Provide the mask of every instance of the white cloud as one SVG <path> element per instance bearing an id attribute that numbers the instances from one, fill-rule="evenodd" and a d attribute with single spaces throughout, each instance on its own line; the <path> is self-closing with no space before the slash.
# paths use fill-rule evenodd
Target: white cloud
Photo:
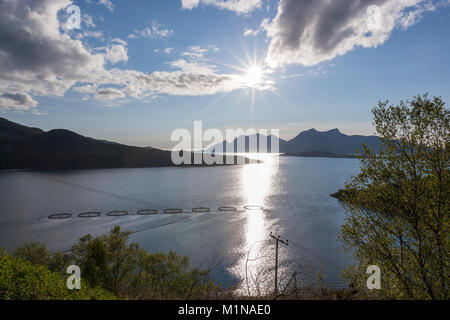
<path id="1" fill-rule="evenodd" d="M 187 49 L 189 50 L 184 52 L 180 55 L 184 56 L 188 56 L 192 58 L 203 58 L 206 52 L 207 53 L 209 51 L 208 49 L 200 46 L 191 46 Z"/>
<path id="2" fill-rule="evenodd" d="M 164 49 L 164 52 L 167 54 L 169 54 L 175 49 L 171 47 L 168 47 Z"/>
<path id="3" fill-rule="evenodd" d="M 4 93 L 0 95 L 0 110 L 3 109 L 15 109 L 24 110 L 35 107 L 38 104 L 37 101 L 32 98 L 29 94 L 25 93 L 15 93 L 9 92 L 11 93 Z"/>
<path id="4" fill-rule="evenodd" d="M 97 2 L 101 5 L 105 6 L 109 11 L 113 12 L 114 10 L 114 6 L 110 0 L 100 0 Z"/>
<path id="5" fill-rule="evenodd" d="M 194 45 L 189 47 L 188 47 L 187 51 L 182 52 L 181 55 L 193 59 L 200 59 L 204 58 L 206 53 L 213 52 L 218 52 L 219 48 L 213 45 L 205 46 Z"/>
<path id="6" fill-rule="evenodd" d="M 252 29 L 246 28 L 244 31 L 244 36 L 254 36 L 258 34 L 260 30 L 258 29 Z"/>
<path id="7" fill-rule="evenodd" d="M 127 49 L 124 45 L 120 44 L 113 44 L 106 49 L 105 60 L 113 64 L 123 61 L 125 62 L 128 61 L 128 53 Z"/>
<path id="8" fill-rule="evenodd" d="M 0 94 L 2 98 L 0 108 L 30 108 L 37 105 L 29 98 L 33 95 L 54 95 L 61 96 L 80 79 L 89 78 L 93 72 L 103 69 L 104 57 L 100 54 L 92 54 L 85 48 L 80 40 L 71 39 L 69 35 L 60 31 L 57 13 L 72 3 L 67 0 L 52 1 L 48 0 L 21 0 L 13 2 L 5 0 L 0 0 L 0 60 Z M 22 101 L 23 105 L 12 104 L 12 95 L 26 98 L 13 100 L 18 102 Z"/>
<path id="9" fill-rule="evenodd" d="M 85 25 L 89 28 L 94 28 L 96 26 L 94 22 L 93 21 L 93 17 L 87 14 L 83 14 L 82 16 L 82 20 Z"/>
<path id="10" fill-rule="evenodd" d="M 214 6 L 218 8 L 233 11 L 239 14 L 248 14 L 257 9 L 260 9 L 262 5 L 263 0 L 182 0 L 182 8 L 185 9 L 191 10 L 194 8 L 199 6 L 200 4 Z"/>
<path id="11" fill-rule="evenodd" d="M 128 45 L 127 44 L 127 41 L 124 40 L 120 38 L 113 38 L 111 41 L 111 42 L 116 43 L 118 43 L 124 46 Z"/>
<path id="12" fill-rule="evenodd" d="M 435 9 L 432 0 L 374 0 L 370 1 L 354 0 L 314 0 L 284 0 L 279 2 L 277 16 L 271 21 L 264 21 L 262 26 L 266 31 L 270 41 L 266 62 L 271 67 L 281 67 L 288 64 L 298 64 L 309 66 L 343 55 L 357 47 L 369 48 L 378 46 L 387 41 L 395 28 L 407 28 L 417 22 L 423 13 Z"/>
<path id="13" fill-rule="evenodd" d="M 150 27 L 146 27 L 140 30 L 136 30 L 131 34 L 127 38 L 133 39 L 137 39 L 141 37 L 155 39 L 163 38 L 168 37 L 174 34 L 173 30 L 161 28 L 162 27 L 157 21 L 153 21 L 151 26 Z"/>
<path id="14" fill-rule="evenodd" d="M 102 32 L 98 31 L 85 31 L 85 32 L 78 34 L 84 37 L 100 38 L 104 37 L 103 36 Z"/>
<path id="15" fill-rule="evenodd" d="M 216 71 L 216 67 L 212 65 L 207 64 L 194 61 L 188 61 L 184 59 L 180 59 L 167 63 L 172 66 L 180 69 L 188 73 L 201 74 L 208 74 L 213 73 Z"/>
<path id="16" fill-rule="evenodd" d="M 296 74 L 282 75 L 281 78 L 284 79 L 288 79 L 302 77 L 304 76 L 304 74 L 298 73 Z"/>
<path id="17" fill-rule="evenodd" d="M 0 0 L 0 74 L 0 109 L 29 109 L 37 106 L 38 102 L 35 98 L 41 96 L 62 96 L 70 89 L 83 95 L 83 99 L 124 100 L 129 97 L 148 101 L 158 95 L 185 95 L 192 96 L 222 93 L 249 87 L 242 75 L 220 73 L 216 67 L 207 63 L 204 55 L 208 52 L 215 52 L 219 49 L 213 46 L 203 47 L 196 46 L 190 47 L 183 59 L 171 63 L 172 71 L 155 71 L 150 73 L 116 68 L 107 69 L 108 63 L 127 61 L 128 57 L 125 41 L 116 38 L 106 47 L 90 49 L 79 39 L 74 39 L 60 27 L 57 14 L 73 2 L 66 0 L 18 0 L 14 2 L 7 0 Z M 261 84 L 261 89 L 271 89 L 271 84 Z"/>

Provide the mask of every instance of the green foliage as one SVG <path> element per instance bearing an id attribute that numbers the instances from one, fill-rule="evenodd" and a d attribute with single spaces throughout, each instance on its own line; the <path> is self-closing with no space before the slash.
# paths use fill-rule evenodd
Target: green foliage
<path id="1" fill-rule="evenodd" d="M 387 298 L 414 299 L 448 299 L 448 290 L 450 285 L 449 262 L 448 254 L 450 250 L 449 240 L 450 192 L 449 167 L 450 127 L 449 111 L 440 97 L 431 99 L 427 95 L 416 97 L 412 102 L 403 102 L 398 106 L 389 106 L 387 102 L 380 102 L 378 107 L 373 109 L 374 121 L 378 135 L 382 138 L 383 150 L 380 154 L 375 154 L 366 148 L 361 160 L 361 173 L 347 183 L 342 199 L 348 213 L 339 235 L 348 249 L 352 249 L 358 263 L 345 271 L 344 275 L 360 290 L 367 290 L 366 281 L 368 276 L 365 272 L 367 265 L 379 265 L 382 273 L 382 286 L 381 293 Z"/>
<path id="2" fill-rule="evenodd" d="M 51 256 L 48 262 L 48 267 L 51 271 L 58 272 L 58 273 L 63 275 L 67 275 L 66 271 L 68 266 L 72 264 L 72 258 L 70 255 L 63 253 L 58 252 L 52 255 Z"/>
<path id="3" fill-rule="evenodd" d="M 116 293 L 123 292 L 130 280 L 129 278 L 133 273 L 137 265 L 137 252 L 138 248 L 136 244 L 127 245 L 127 241 L 129 236 L 129 232 L 121 232 L 119 227 L 114 227 L 110 233 L 99 237 L 93 238 L 89 235 L 82 237 L 78 243 L 72 247 L 72 253 L 74 258 L 75 264 L 81 268 L 83 275 L 90 283 L 101 286 Z"/>
<path id="4" fill-rule="evenodd" d="M 217 293 L 219 289 L 208 278 L 209 272 L 190 267 L 188 257 L 181 257 L 172 251 L 167 254 L 160 253 L 152 254 L 147 252 L 134 243 L 128 244 L 129 232 L 121 232 L 119 227 L 114 227 L 109 234 L 94 238 L 89 235 L 82 237 L 78 243 L 72 247 L 73 258 L 76 265 L 81 268 L 83 277 L 87 279 L 91 284 L 101 286 L 122 297 L 141 299 L 175 299 L 208 298 L 212 293 Z"/>
<path id="5" fill-rule="evenodd" d="M 58 253 L 51 255 L 45 246 L 34 242 L 25 244 L 15 250 L 13 258 L 0 248 L 0 298 L 11 299 L 107 299 L 115 297 L 110 292 L 121 298 L 134 299 L 203 299 L 216 298 L 223 291 L 209 279 L 209 270 L 201 270 L 191 267 L 187 257 L 182 257 L 171 250 L 168 254 L 160 253 L 150 254 L 134 243 L 128 244 L 129 232 L 122 232 L 119 227 L 114 227 L 109 233 L 95 238 L 89 235 L 80 238 L 79 242 L 72 247 L 71 254 Z M 83 281 L 81 290 L 68 291 L 65 282 L 68 276 L 66 269 L 71 263 L 80 267 Z M 91 289 L 90 285 L 98 289 Z"/>
<path id="6" fill-rule="evenodd" d="M 56 253 L 51 255 L 45 246 L 36 242 L 30 242 L 23 245 L 17 248 L 14 252 L 14 257 L 20 258 L 33 264 L 41 265 L 46 266 L 52 271 L 57 272 L 63 275 L 66 275 L 66 269 L 71 263 L 72 258 L 68 255 L 64 253 Z"/>
<path id="7" fill-rule="evenodd" d="M 138 263 L 139 269 L 134 277 L 130 287 L 134 296 L 143 299 L 200 299 L 211 298 L 211 294 L 217 294 L 219 288 L 214 285 L 211 280 L 208 279 L 209 271 L 203 271 L 196 268 L 191 268 L 187 257 L 182 257 L 172 251 L 167 254 L 158 253 L 156 254 L 150 254 L 140 249 L 139 254 Z"/>
<path id="8" fill-rule="evenodd" d="M 30 242 L 23 245 L 17 248 L 14 252 L 14 256 L 21 259 L 25 260 L 33 264 L 42 265 L 46 265 L 49 263 L 51 256 L 46 247 L 36 242 Z"/>
<path id="9" fill-rule="evenodd" d="M 77 300 L 100 299 L 115 299 L 114 295 L 101 288 L 93 288 L 86 282 L 82 281 L 80 290 L 69 290 L 66 286 L 66 279 L 59 274 L 51 271 L 45 266 L 31 263 L 22 259 L 13 257 L 4 253 L 0 255 L 0 299 L 24 300 L 39 299 L 37 300 L 51 299 L 62 300 L 73 299 Z"/>

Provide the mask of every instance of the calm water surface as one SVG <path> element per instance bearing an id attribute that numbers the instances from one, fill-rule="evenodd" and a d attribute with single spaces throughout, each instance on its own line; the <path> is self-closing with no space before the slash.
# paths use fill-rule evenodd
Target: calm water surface
<path id="1" fill-rule="evenodd" d="M 315 282 L 319 270 L 329 286 L 340 285 L 339 276 L 340 270 L 350 263 L 350 255 L 343 252 L 336 236 L 344 219 L 344 211 L 338 201 L 328 195 L 343 187 L 345 181 L 359 171 L 359 161 L 354 159 L 302 158 L 281 157 L 277 166 L 267 158 L 265 163 L 239 166 L 188 168 L 113 169 L 51 172 L 0 172 L 0 246 L 10 251 L 25 242 L 38 241 L 46 244 L 52 252 L 67 250 L 80 237 L 86 234 L 98 235 L 109 231 L 114 224 L 133 232 L 131 240 L 152 252 L 166 252 L 172 249 L 181 254 L 189 256 L 194 265 L 213 268 L 212 274 L 215 280 L 226 286 L 239 283 L 244 286 L 242 279 L 258 278 L 261 268 L 273 268 L 274 256 L 274 243 L 269 236 L 270 232 L 289 240 L 289 246 L 280 247 L 281 272 L 286 279 L 291 273 L 292 268 L 300 266 L 301 274 L 299 281 L 304 283 Z M 73 213 L 72 219 L 58 221 L 47 219 L 48 215 L 62 212 Z M 88 211 L 101 211 L 103 216 L 87 219 L 78 218 L 76 214 Z M 150 216 L 136 216 L 136 211 L 142 209 L 158 209 L 160 213 Z M 104 214 L 114 210 L 127 210 L 131 214 L 123 217 L 109 217 Z M 186 213 L 174 215 L 163 214 L 162 209 L 177 208 L 185 209 Z M 193 207 L 210 207 L 212 212 L 204 213 L 188 213 Z M 238 210 L 234 212 L 217 212 L 217 208 L 222 206 L 235 206 Z M 248 205 L 264 206 L 264 210 L 243 210 Z"/>

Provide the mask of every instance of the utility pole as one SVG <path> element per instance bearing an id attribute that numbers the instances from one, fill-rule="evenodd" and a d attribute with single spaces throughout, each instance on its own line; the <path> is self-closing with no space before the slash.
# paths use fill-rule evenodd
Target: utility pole
<path id="1" fill-rule="evenodd" d="M 288 245 L 288 240 L 285 241 L 280 239 L 280 236 L 275 237 L 272 233 L 270 233 L 270 237 L 274 238 L 276 241 L 276 247 L 275 266 L 275 297 L 277 297 L 278 293 L 278 258 L 279 242 L 284 243 L 282 244 Z"/>

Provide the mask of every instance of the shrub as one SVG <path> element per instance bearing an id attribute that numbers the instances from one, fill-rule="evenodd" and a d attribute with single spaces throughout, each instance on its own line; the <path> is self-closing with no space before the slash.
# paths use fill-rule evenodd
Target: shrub
<path id="1" fill-rule="evenodd" d="M 187 257 L 182 257 L 171 250 L 168 254 L 160 253 L 149 253 L 144 250 L 134 243 L 128 244 L 129 232 L 121 232 L 119 227 L 114 227 L 108 234 L 94 238 L 89 235 L 82 237 L 78 243 L 72 247 L 74 263 L 81 268 L 83 277 L 87 279 L 91 284 L 101 286 L 121 297 L 141 299 L 175 299 L 208 298 L 220 291 L 219 287 L 215 286 L 209 278 L 209 270 L 201 270 L 191 267 Z"/>
<path id="2" fill-rule="evenodd" d="M 3 252 L 0 256 L 0 299 L 13 300 L 46 300 L 50 299 L 61 300 L 67 300 L 72 299 L 76 300 L 101 299 L 115 299 L 114 295 L 101 288 L 92 288 L 86 281 L 82 281 L 81 290 L 69 290 L 66 286 L 66 278 L 55 272 L 50 271 L 47 266 L 33 264 L 25 260 L 8 255 Z"/>

